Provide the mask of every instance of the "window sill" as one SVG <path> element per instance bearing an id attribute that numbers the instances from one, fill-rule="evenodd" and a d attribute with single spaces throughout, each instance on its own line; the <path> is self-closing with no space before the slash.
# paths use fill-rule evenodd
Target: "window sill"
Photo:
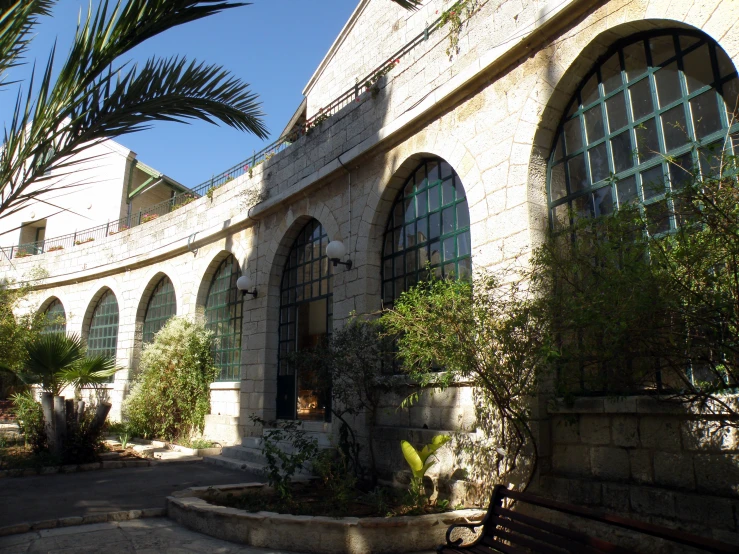
<path id="1" fill-rule="evenodd" d="M 210 390 L 240 390 L 240 386 L 241 382 L 239 381 L 218 381 L 210 384 Z"/>

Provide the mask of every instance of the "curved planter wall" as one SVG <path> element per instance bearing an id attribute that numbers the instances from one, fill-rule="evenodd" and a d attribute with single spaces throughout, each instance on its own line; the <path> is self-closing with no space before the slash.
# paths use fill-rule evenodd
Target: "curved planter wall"
<path id="1" fill-rule="evenodd" d="M 215 487 L 197 487 L 181 491 L 168 498 L 167 513 L 170 518 L 193 530 L 219 538 L 256 547 L 314 553 L 339 554 L 373 554 L 414 552 L 434 549 L 445 542 L 445 534 L 448 527 L 456 523 L 467 523 L 481 520 L 484 514 L 483 510 L 461 510 L 439 514 L 390 518 L 359 518 L 353 517 L 339 518 L 312 516 L 297 516 L 265 512 L 251 513 L 241 510 L 207 503 L 202 497 L 209 492 L 237 492 L 249 488 L 260 488 L 266 485 L 253 483 Z"/>

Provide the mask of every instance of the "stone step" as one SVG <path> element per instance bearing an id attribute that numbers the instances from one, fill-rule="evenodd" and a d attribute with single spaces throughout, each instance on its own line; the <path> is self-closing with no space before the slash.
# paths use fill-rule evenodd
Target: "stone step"
<path id="1" fill-rule="evenodd" d="M 242 446 L 233 446 L 229 447 L 224 447 L 221 454 L 226 457 L 244 461 L 263 465 L 266 464 L 266 459 L 262 453 L 261 447 L 257 448 Z"/>
<path id="2" fill-rule="evenodd" d="M 253 472 L 253 473 L 264 474 L 266 471 L 264 465 L 256 463 L 229 457 L 222 454 L 220 455 L 203 457 L 203 462 L 219 466 L 234 469 Z"/>

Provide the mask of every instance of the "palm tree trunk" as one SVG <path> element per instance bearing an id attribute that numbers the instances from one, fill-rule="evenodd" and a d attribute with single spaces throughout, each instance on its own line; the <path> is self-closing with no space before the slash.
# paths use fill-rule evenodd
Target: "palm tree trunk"
<path id="1" fill-rule="evenodd" d="M 48 392 L 43 392 L 41 396 L 41 400 L 44 422 L 44 429 L 46 436 L 49 449 L 53 452 L 55 451 L 56 447 L 54 431 L 54 411 L 53 394 Z"/>
<path id="2" fill-rule="evenodd" d="M 66 423 L 66 405 L 65 398 L 61 396 L 53 396 L 54 418 L 54 436 L 55 448 L 51 451 L 57 455 L 61 455 L 66 437 L 67 426 Z"/>

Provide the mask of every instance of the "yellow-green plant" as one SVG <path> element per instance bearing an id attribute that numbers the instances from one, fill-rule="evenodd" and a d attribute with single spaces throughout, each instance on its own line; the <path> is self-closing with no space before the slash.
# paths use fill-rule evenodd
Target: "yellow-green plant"
<path id="1" fill-rule="evenodd" d="M 420 452 L 412 445 L 408 441 L 402 440 L 401 447 L 404 457 L 410 468 L 413 475 L 409 489 L 411 500 L 410 504 L 414 504 L 414 507 L 419 508 L 426 503 L 425 491 L 423 483 L 423 479 L 426 473 L 437 461 L 428 459 L 442 447 L 452 439 L 447 435 L 435 435 L 431 442 L 423 447 Z"/>

